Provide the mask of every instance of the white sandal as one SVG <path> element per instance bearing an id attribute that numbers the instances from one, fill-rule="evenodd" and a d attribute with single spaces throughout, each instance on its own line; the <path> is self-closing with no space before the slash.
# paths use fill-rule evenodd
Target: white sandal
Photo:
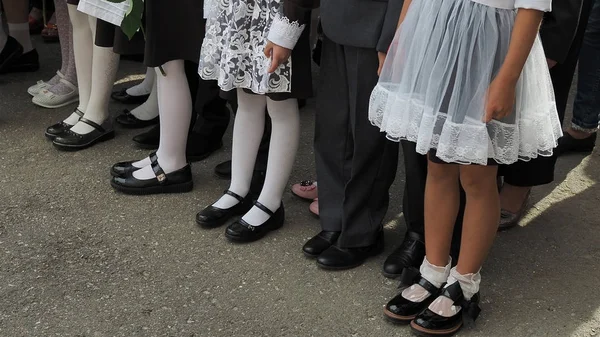
<path id="1" fill-rule="evenodd" d="M 27 92 L 32 96 L 36 96 L 37 95 L 43 90 L 50 88 L 52 85 L 44 81 L 40 80 L 34 85 L 28 88 Z M 65 75 L 60 72 L 60 70 L 55 73 L 61 78 L 59 79 L 64 79 Z"/>
<path id="2" fill-rule="evenodd" d="M 60 82 L 72 89 L 72 91 L 68 93 L 63 95 L 55 94 L 51 92 L 47 89 L 42 90 L 37 96 L 33 97 L 32 102 L 37 105 L 46 108 L 59 108 L 79 101 L 78 90 L 74 85 L 65 79 L 61 79 Z"/>

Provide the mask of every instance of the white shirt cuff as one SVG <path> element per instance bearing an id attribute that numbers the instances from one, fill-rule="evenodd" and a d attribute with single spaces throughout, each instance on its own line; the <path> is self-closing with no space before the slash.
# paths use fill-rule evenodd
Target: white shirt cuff
<path id="1" fill-rule="evenodd" d="M 301 25 L 296 21 L 291 22 L 288 18 L 280 14 L 274 20 L 271 25 L 267 39 L 275 44 L 288 49 L 293 50 L 305 27 L 305 25 Z"/>

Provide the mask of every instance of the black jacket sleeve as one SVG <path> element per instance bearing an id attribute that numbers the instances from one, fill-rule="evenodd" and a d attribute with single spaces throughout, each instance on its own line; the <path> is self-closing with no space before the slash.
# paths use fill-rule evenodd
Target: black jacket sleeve
<path id="1" fill-rule="evenodd" d="M 320 0 L 284 0 L 283 13 L 289 20 L 290 22 L 297 21 L 302 25 L 307 23 L 311 18 L 310 13 L 313 9 L 318 8 L 320 4 Z"/>
<path id="2" fill-rule="evenodd" d="M 546 57 L 560 63 L 564 62 L 568 54 L 580 23 L 580 17 L 585 0 L 553 0 L 552 5 L 552 12 L 545 13 L 541 27 L 540 34 Z"/>
<path id="3" fill-rule="evenodd" d="M 388 0 L 386 15 L 383 26 L 382 31 L 380 38 L 376 47 L 379 52 L 387 53 L 387 52 L 396 32 L 401 12 L 403 6 L 404 0 Z M 437 0 L 442 1 L 444 0 Z M 558 0 L 563 1 L 565 0 Z"/>

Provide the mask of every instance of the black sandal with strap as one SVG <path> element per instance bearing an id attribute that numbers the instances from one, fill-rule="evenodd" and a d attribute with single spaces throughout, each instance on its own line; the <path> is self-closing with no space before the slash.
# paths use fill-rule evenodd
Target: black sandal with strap
<path id="1" fill-rule="evenodd" d="M 108 127 L 109 123 L 105 122 L 102 126 L 88 119 L 81 117 L 79 121 L 92 127 L 94 130 L 86 134 L 81 134 L 74 132 L 71 128 L 55 138 L 53 142 L 54 146 L 61 150 L 70 151 L 75 151 L 87 148 L 99 142 L 105 141 L 114 138 L 115 133 L 113 129 Z"/>
<path id="2" fill-rule="evenodd" d="M 45 132 L 45 135 L 48 139 L 53 140 L 57 137 L 62 135 L 65 131 L 69 130 L 73 125 L 68 124 L 63 121 L 60 122 L 55 124 L 48 127 Z M 85 115 L 78 109 L 72 112 L 76 114 L 80 117 L 78 118 L 80 119 Z"/>
<path id="3" fill-rule="evenodd" d="M 459 283 L 455 283 L 445 288 L 442 292 L 441 296 L 449 298 L 453 301 L 455 306 L 460 306 L 461 310 L 455 315 L 451 317 L 447 317 L 441 316 L 429 309 L 423 310 L 411 323 L 411 327 L 414 332 L 420 335 L 429 336 L 449 336 L 455 334 L 462 328 L 465 318 L 472 320 L 476 320 L 481 310 L 479 306 L 480 297 L 479 293 L 475 294 L 470 300 L 466 300 Z"/>
<path id="4" fill-rule="evenodd" d="M 123 176 L 113 177 L 111 184 L 114 189 L 126 194 L 139 195 L 144 195 L 170 193 L 184 193 L 193 190 L 193 182 L 191 168 L 189 164 L 180 169 L 170 173 L 165 173 L 156 160 L 150 164 L 155 174 L 155 179 L 140 180 L 134 177 L 134 171 L 128 173 Z"/>
<path id="5" fill-rule="evenodd" d="M 253 225 L 241 219 L 231 224 L 227 229 L 225 235 L 229 240 L 237 242 L 251 242 L 259 240 L 271 231 L 281 228 L 283 225 L 285 217 L 285 213 L 283 203 L 280 206 L 275 212 L 272 211 L 257 201 L 253 205 L 271 217 L 267 221 L 260 225 Z"/>
<path id="6" fill-rule="evenodd" d="M 409 324 L 420 313 L 429 306 L 434 299 L 441 293 L 441 288 L 436 287 L 420 275 L 419 269 L 412 268 L 405 268 L 400 277 L 399 294 L 387 303 L 384 309 L 384 314 L 387 319 L 394 323 L 403 324 Z M 414 302 L 407 299 L 402 296 L 402 293 L 407 287 L 417 284 L 424 288 L 430 295 L 424 300 L 420 302 Z"/>
<path id="7" fill-rule="evenodd" d="M 242 197 L 231 191 L 227 190 L 223 193 L 238 200 L 237 204 L 227 209 L 221 209 L 211 205 L 199 212 L 196 216 L 196 223 L 204 228 L 215 228 L 223 225 L 234 216 L 238 216 L 246 213 L 252 206 L 251 197 Z"/>
<path id="8" fill-rule="evenodd" d="M 129 161 L 121 162 L 114 164 L 111 168 L 110 172 L 111 176 L 116 177 L 123 176 L 139 169 L 138 167 L 133 166 L 133 163 L 137 162 L 137 160 L 135 161 Z M 157 162 L 157 157 L 156 152 L 152 152 L 149 156 L 150 162 L 151 164 L 155 162 Z"/>

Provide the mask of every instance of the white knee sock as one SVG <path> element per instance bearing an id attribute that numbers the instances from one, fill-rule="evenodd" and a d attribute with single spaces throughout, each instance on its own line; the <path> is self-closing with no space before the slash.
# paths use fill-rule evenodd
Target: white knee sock
<path id="1" fill-rule="evenodd" d="M 158 101 L 160 116 L 160 139 L 159 148 L 157 152 L 158 162 L 163 170 L 167 174 L 180 169 L 187 165 L 186 156 L 186 149 L 188 132 L 192 113 L 192 101 L 190 93 L 189 86 L 185 73 L 184 60 L 176 60 L 165 63 L 163 67 L 167 75 L 157 74 Z M 150 165 L 148 165 L 138 170 L 133 173 L 134 177 L 141 180 L 154 179 L 156 177 Z"/>
<path id="2" fill-rule="evenodd" d="M 5 31 L 4 30 L 2 15 L 0 13 L 0 52 L 2 51 L 7 41 L 7 35 Z"/>
<path id="3" fill-rule="evenodd" d="M 127 89 L 126 91 L 129 95 L 136 96 L 140 96 L 149 94 L 152 90 L 153 85 L 155 81 L 156 73 L 154 68 L 148 67 L 144 80 L 140 83 L 134 86 Z"/>
<path id="4" fill-rule="evenodd" d="M 250 187 L 256 159 L 263 134 L 266 115 L 265 110 L 267 103 L 265 95 L 257 95 L 249 94 L 240 89 L 237 90 L 238 100 L 238 108 L 235 120 L 233 135 L 232 164 L 232 178 L 229 190 L 243 197 L 248 194 Z M 212 206 L 222 209 L 227 209 L 239 203 L 238 200 L 228 195 L 224 195 Z"/>
<path id="5" fill-rule="evenodd" d="M 292 171 L 298 147 L 300 132 L 300 124 L 298 104 L 297 99 L 290 99 L 283 101 L 273 101 L 267 97 L 267 109 L 271 118 L 272 124 L 271 138 L 267 168 L 264 186 L 259 196 L 258 201 L 270 210 L 274 212 L 279 209 L 284 191 L 288 183 L 289 177 Z M 254 226 L 260 226 L 271 217 L 257 207 L 253 207 L 248 213 L 243 216 L 243 220 Z"/>
<path id="6" fill-rule="evenodd" d="M 29 24 L 27 23 L 16 24 L 8 23 L 9 35 L 16 39 L 23 47 L 23 54 L 33 50 L 33 45 L 30 37 Z"/>
<path id="7" fill-rule="evenodd" d="M 144 103 L 132 110 L 131 109 L 131 114 L 137 118 L 141 120 L 150 120 L 156 118 L 159 114 L 158 100 L 157 87 L 157 82 L 155 78 L 149 98 Z M 154 72 L 154 68 L 148 68 L 153 70 Z"/>

